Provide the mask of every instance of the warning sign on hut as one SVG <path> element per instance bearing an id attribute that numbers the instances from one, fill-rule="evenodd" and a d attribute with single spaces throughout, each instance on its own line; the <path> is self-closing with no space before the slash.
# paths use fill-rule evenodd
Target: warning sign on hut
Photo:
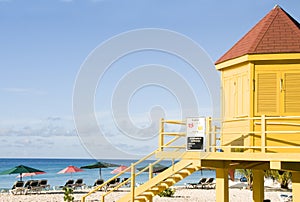
<path id="1" fill-rule="evenodd" d="M 204 117 L 200 117 L 198 118 L 187 118 L 186 125 L 187 130 L 186 141 L 186 150 L 189 151 L 205 151 L 205 129 L 206 131 L 205 124 L 205 119 Z"/>

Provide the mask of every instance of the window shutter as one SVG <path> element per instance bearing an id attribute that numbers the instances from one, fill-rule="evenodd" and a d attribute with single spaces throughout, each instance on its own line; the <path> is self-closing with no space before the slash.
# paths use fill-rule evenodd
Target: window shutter
<path id="1" fill-rule="evenodd" d="M 265 72 L 258 72 L 256 75 L 256 113 L 260 115 L 263 114 L 274 114 L 279 112 L 278 105 L 279 98 L 278 85 L 278 75 L 277 73 Z"/>
<path id="2" fill-rule="evenodd" d="M 300 73 L 298 72 L 287 72 L 289 73 L 284 73 L 283 79 L 284 85 L 283 83 L 284 89 L 283 88 L 284 93 L 284 112 L 290 114 L 299 114 L 300 110 Z"/>

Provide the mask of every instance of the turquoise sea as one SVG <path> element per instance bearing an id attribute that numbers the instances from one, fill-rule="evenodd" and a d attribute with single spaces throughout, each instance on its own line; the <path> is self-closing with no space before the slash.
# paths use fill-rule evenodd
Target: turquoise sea
<path id="1" fill-rule="evenodd" d="M 51 187 L 64 185 L 67 180 L 71 178 L 71 173 L 63 174 L 56 174 L 61 170 L 70 165 L 74 166 L 79 167 L 94 163 L 97 161 L 93 159 L 7 159 L 3 158 L 5 159 L 0 159 L 0 172 L 7 170 L 21 164 L 27 166 L 35 168 L 46 172 L 45 174 L 37 175 L 23 178 L 24 181 L 31 179 L 47 179 Z M 79 178 L 83 178 L 85 185 L 90 185 L 94 184 L 95 180 L 99 178 L 99 169 L 86 169 L 82 172 L 72 173 L 72 178 L 75 180 Z M 188 182 L 198 182 L 201 177 L 215 177 L 215 170 L 204 170 L 196 172 L 190 176 L 179 182 L 177 185 L 182 185 Z M 13 174 L 9 175 L 0 175 L 0 189 L 7 189 L 11 188 L 14 182 L 18 180 L 17 174 Z M 122 165 L 129 166 L 138 160 L 126 160 L 106 159 L 100 161 Z M 115 175 L 109 173 L 116 168 L 102 168 L 102 176 L 105 180 L 110 178 Z M 139 176 L 136 180 L 137 183 L 142 183 L 148 180 L 148 173 L 145 172 Z M 164 161 L 160 163 L 167 166 L 171 166 L 171 161 Z M 130 173 L 127 174 L 122 177 L 130 177 Z M 148 161 L 141 165 L 141 167 L 146 164 L 152 161 Z"/>

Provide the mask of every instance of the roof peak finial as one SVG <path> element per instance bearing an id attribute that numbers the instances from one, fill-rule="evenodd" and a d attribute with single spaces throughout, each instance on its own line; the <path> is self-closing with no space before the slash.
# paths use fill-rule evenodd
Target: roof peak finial
<path id="1" fill-rule="evenodd" d="M 277 4 L 276 4 L 273 9 L 280 8 L 278 9 L 282 8 Z"/>

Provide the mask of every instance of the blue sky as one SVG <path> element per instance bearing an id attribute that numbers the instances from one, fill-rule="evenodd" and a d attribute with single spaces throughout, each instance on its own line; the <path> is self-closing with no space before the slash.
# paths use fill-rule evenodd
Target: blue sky
<path id="1" fill-rule="evenodd" d="M 1 57 L 0 64 L 1 69 L 0 80 L 0 157 L 14 157 L 87 158 L 91 157 L 78 138 L 73 121 L 72 102 L 73 89 L 79 69 L 88 55 L 98 46 L 106 40 L 121 33 L 136 29 L 151 28 L 168 29 L 183 34 L 198 43 L 207 53 L 212 61 L 216 61 L 224 53 L 239 39 L 277 4 L 297 20 L 300 20 L 300 1 L 248 0 L 244 1 L 232 0 L 225 1 L 209 0 L 193 0 L 189 1 L 167 0 L 163 1 L 155 0 L 55 0 L 0 0 L 0 53 Z M 95 96 L 96 103 L 95 107 L 98 120 L 106 127 L 102 129 L 109 134 L 117 134 L 112 121 L 108 121 L 106 116 L 111 110 L 111 101 L 103 98 L 110 97 L 116 82 L 133 67 L 145 64 L 158 63 L 175 67 L 176 71 L 186 77 L 197 95 L 202 101 L 199 105 L 199 114 L 208 116 L 211 112 L 211 105 L 208 94 L 201 79 L 193 77 L 193 70 L 181 71 L 189 68 L 184 64 L 167 54 L 149 51 L 125 58 L 115 63 L 103 80 L 105 89 L 99 87 Z M 178 110 L 180 104 L 176 100 L 172 94 L 158 87 L 150 87 L 142 89 L 131 98 L 129 105 L 133 122 L 142 126 L 149 124 L 147 118 L 148 108 L 154 105 L 162 105 L 166 111 L 166 118 L 176 118 L 181 116 Z M 109 148 L 99 148 L 100 158 L 120 158 L 119 153 L 109 152 Z M 146 153 L 156 148 L 157 138 L 153 138 L 147 146 Z M 134 153 L 142 149 L 138 147 L 132 147 L 130 152 Z M 128 147 L 125 142 L 123 147 Z M 125 67 L 120 71 L 121 66 Z"/>

